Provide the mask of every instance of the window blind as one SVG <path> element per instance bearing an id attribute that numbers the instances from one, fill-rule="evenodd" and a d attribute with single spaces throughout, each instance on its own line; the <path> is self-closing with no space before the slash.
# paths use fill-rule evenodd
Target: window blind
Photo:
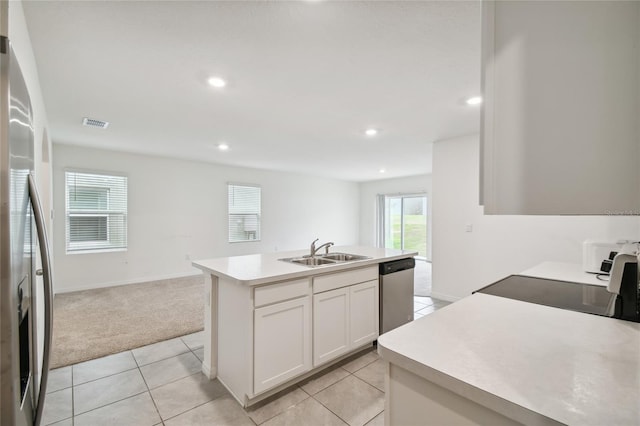
<path id="1" fill-rule="evenodd" d="M 127 249 L 127 177 L 123 176 L 70 171 L 65 171 L 66 199 L 66 252 L 78 252 Z"/>
<path id="2" fill-rule="evenodd" d="M 228 184 L 228 242 L 255 241 L 260 240 L 261 217 L 261 188 L 258 186 L 250 185 Z"/>

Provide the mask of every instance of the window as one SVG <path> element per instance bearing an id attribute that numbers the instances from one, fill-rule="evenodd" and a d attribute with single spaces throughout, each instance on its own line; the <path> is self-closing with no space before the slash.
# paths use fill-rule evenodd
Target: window
<path id="1" fill-rule="evenodd" d="M 261 190 L 261 188 L 257 186 L 237 184 L 228 184 L 228 222 L 229 242 L 256 241 L 260 240 Z"/>
<path id="2" fill-rule="evenodd" d="M 414 250 L 418 252 L 418 258 L 426 259 L 427 253 L 427 199 L 426 194 L 416 194 L 412 195 L 379 195 L 379 216 L 381 220 L 379 233 L 381 237 L 380 246 L 387 248 L 409 250 Z"/>
<path id="3" fill-rule="evenodd" d="M 127 248 L 127 177 L 123 176 L 67 171 L 65 175 L 66 189 L 66 253 L 79 252 L 113 250 L 123 250 Z"/>

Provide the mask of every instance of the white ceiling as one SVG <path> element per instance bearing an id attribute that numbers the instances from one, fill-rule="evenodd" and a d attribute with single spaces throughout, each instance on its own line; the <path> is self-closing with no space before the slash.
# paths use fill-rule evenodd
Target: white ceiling
<path id="1" fill-rule="evenodd" d="M 276 170 L 297 172 L 357 181 L 431 173 L 431 144 L 436 140 L 477 132 L 479 127 L 479 108 L 466 106 L 463 99 L 480 93 L 480 2 L 358 2 L 298 1 L 294 2 L 94 1 L 26 1 L 24 7 L 50 124 L 49 132 L 54 142 Z M 111 122 L 107 130 L 82 127 L 83 116 Z M 206 79 L 213 74 L 229 81 L 223 90 L 208 87 Z M 370 139 L 362 134 L 370 125 L 381 130 L 379 135 Z M 219 152 L 216 147 L 222 140 L 232 147 L 228 152 Z"/>

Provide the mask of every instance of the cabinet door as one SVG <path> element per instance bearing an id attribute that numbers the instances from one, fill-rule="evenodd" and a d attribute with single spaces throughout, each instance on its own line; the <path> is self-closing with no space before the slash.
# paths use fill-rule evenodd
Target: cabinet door
<path id="1" fill-rule="evenodd" d="M 254 395 L 269 389 L 311 369 L 311 324 L 310 297 L 305 297 L 260 308 L 254 310 Z"/>
<path id="2" fill-rule="evenodd" d="M 379 308 L 378 301 L 379 301 L 378 280 L 374 280 L 349 287 L 350 321 L 350 348 L 356 348 L 373 341 L 378 337 L 379 319 L 378 312 Z"/>
<path id="3" fill-rule="evenodd" d="M 605 1 L 585 2 L 498 1 L 483 3 L 483 90 L 481 200 L 486 214 L 595 214 L 599 215 L 640 214 L 640 128 L 637 123 L 640 115 L 640 48 L 640 2 Z"/>
<path id="4" fill-rule="evenodd" d="M 313 355 L 313 361 L 314 367 L 339 356 L 345 353 L 350 349 L 348 332 L 349 330 L 349 287 L 337 289 L 313 295 L 313 307 L 314 311 L 313 324 L 313 340 L 314 344 Z"/>

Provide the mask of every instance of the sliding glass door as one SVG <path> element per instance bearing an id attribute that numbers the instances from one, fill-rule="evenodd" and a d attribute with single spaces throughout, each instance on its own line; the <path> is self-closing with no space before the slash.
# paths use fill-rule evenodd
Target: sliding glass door
<path id="1" fill-rule="evenodd" d="M 382 238 L 381 245 L 387 248 L 410 250 L 414 250 L 418 252 L 418 257 L 426 259 L 427 253 L 427 199 L 426 194 L 415 194 L 411 195 L 381 195 L 379 199 L 380 205 L 380 214 L 381 224 L 380 229 Z"/>

